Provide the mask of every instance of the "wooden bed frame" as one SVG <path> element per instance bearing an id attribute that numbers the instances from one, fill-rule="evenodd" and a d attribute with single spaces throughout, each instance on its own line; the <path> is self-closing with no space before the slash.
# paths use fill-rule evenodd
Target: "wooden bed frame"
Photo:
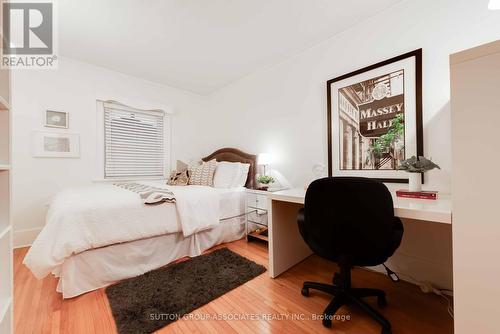
<path id="1" fill-rule="evenodd" d="M 234 148 L 221 148 L 206 157 L 202 158 L 204 162 L 214 159 L 219 161 L 238 162 L 251 164 L 250 165 L 249 171 L 245 187 L 253 190 L 256 186 L 257 162 L 257 156 L 255 155 L 246 153 L 238 149 Z"/>

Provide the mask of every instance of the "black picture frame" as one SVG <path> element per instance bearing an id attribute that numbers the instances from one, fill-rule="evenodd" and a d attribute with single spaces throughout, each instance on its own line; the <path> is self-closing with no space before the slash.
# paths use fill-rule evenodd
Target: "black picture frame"
<path id="1" fill-rule="evenodd" d="M 332 121 L 332 84 L 366 72 L 410 58 L 415 57 L 415 123 L 416 127 L 415 131 L 416 137 L 416 152 L 418 156 L 423 156 L 423 136 L 422 113 L 422 49 L 418 49 L 386 60 L 385 60 L 340 76 L 327 81 L 327 131 L 328 167 L 328 176 L 330 177 L 334 176 L 333 173 Z M 408 178 L 386 178 L 370 177 L 382 182 L 393 183 L 408 183 Z M 361 170 L 359 176 L 365 176 Z M 422 173 L 422 182 L 424 177 Z"/>

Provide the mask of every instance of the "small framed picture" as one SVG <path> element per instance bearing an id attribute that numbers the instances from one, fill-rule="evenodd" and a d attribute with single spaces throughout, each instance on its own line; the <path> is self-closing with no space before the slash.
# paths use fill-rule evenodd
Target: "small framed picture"
<path id="1" fill-rule="evenodd" d="M 71 158 L 78 158 L 80 154 L 79 139 L 79 134 L 58 133 L 35 131 L 33 133 L 33 157 L 48 157 Z"/>
<path id="2" fill-rule="evenodd" d="M 45 127 L 62 128 L 68 129 L 69 125 L 69 113 L 67 112 L 60 111 L 46 110 L 45 113 Z"/>

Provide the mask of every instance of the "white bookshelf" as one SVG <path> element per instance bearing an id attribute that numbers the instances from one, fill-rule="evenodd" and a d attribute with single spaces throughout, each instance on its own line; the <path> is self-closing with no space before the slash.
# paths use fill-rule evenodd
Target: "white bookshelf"
<path id="1" fill-rule="evenodd" d="M 10 105 L 1 95 L 0 97 L 0 110 L 8 110 L 10 109 Z"/>
<path id="2" fill-rule="evenodd" d="M 12 168 L 11 163 L 11 146 L 10 142 L 11 134 L 11 84 L 10 71 L 5 69 L 0 69 L 0 334 L 7 334 L 13 333 L 13 249 L 12 228 L 10 216 L 11 214 L 11 179 Z M 3 36 L 0 37 L 0 55 L 1 55 L 3 44 Z M 0 0 L 0 17 L 3 17 L 2 6 L 3 0 Z"/>
<path id="3" fill-rule="evenodd" d="M 451 93 L 452 173 L 453 194 L 452 198 L 453 214 L 453 279 L 454 301 L 454 332 L 459 334 L 466 333 L 500 333 L 498 301 L 500 291 L 498 287 L 499 267 L 487 259 L 494 259 L 500 252 L 498 240 L 500 233 L 498 214 L 498 195 L 497 190 L 498 180 L 495 176 L 494 171 L 500 162 L 497 145 L 497 127 L 500 121 L 500 101 L 498 97 L 500 77 L 500 40 L 453 54 L 450 58 Z M 478 161 L 475 156 L 475 152 L 489 152 L 486 169 L 494 172 L 490 173 L 479 167 Z"/>

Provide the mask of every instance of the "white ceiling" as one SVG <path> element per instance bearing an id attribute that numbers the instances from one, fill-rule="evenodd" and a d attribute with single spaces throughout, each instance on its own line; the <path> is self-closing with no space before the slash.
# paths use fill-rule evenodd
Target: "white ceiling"
<path id="1" fill-rule="evenodd" d="M 128 74 L 202 94 L 208 94 L 243 76 L 283 60 L 326 39 L 387 8 L 401 0 L 147 0 L 58 0 L 59 54 Z"/>

